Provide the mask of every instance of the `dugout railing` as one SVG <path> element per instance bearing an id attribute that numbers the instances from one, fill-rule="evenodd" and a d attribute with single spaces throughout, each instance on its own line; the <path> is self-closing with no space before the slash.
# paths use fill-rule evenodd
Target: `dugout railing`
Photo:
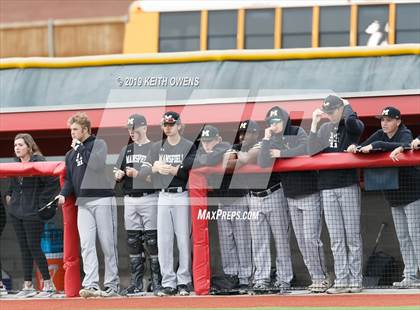
<path id="1" fill-rule="evenodd" d="M 80 274 L 79 238 L 77 231 L 77 210 L 75 207 L 75 201 L 74 197 L 67 198 L 62 208 L 63 226 L 64 230 L 63 267 L 65 271 L 64 280 L 64 289 L 66 297 L 75 297 L 79 296 L 79 291 L 81 287 Z M 20 163 L 0 163 L 0 178 L 17 177 L 42 176 L 55 176 L 60 177 L 60 184 L 62 187 L 66 171 L 64 162 L 22 162 Z"/>
<path id="2" fill-rule="evenodd" d="M 211 286 L 211 279 L 212 275 L 210 262 L 211 244 L 211 236 L 209 234 L 209 220 L 202 217 L 202 214 L 208 210 L 208 189 L 209 191 L 208 177 L 215 174 L 219 175 L 225 173 L 221 165 L 216 167 L 206 167 L 194 169 L 190 172 L 189 185 L 191 208 L 193 243 L 193 267 L 194 289 L 197 294 L 209 294 Z M 385 167 L 420 166 L 420 151 L 408 151 L 401 154 L 398 162 L 392 161 L 388 153 L 359 154 L 341 153 L 320 154 L 315 156 L 301 156 L 293 158 L 277 160 L 272 169 L 263 169 L 259 166 L 253 165 L 244 166 L 233 173 L 244 175 L 269 173 L 273 171 L 279 172 L 306 171 L 320 170 L 378 168 Z M 385 204 L 383 208 L 389 208 Z M 378 214 L 378 218 L 382 215 Z M 376 236 L 376 232 L 372 232 Z"/>

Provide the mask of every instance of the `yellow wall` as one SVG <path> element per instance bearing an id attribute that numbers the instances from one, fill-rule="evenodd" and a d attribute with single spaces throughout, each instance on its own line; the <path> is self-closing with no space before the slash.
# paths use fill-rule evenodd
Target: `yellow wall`
<path id="1" fill-rule="evenodd" d="M 151 53 L 158 52 L 159 44 L 159 12 L 144 12 L 137 6 L 131 5 L 129 16 L 130 19 L 126 25 L 123 52 L 124 54 L 137 53 Z M 147 25 L 146 30 L 141 27 L 145 25 Z"/>

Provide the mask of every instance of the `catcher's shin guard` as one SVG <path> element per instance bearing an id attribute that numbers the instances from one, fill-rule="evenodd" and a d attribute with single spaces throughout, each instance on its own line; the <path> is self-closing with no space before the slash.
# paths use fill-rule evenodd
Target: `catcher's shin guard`
<path id="1" fill-rule="evenodd" d="M 143 278 L 145 270 L 145 263 L 144 265 L 145 260 L 143 256 L 143 254 L 139 255 L 130 255 L 131 278 L 131 285 L 136 287 L 139 291 L 143 290 Z"/>
<path id="2" fill-rule="evenodd" d="M 161 285 L 162 278 L 161 276 L 160 267 L 158 259 L 158 256 L 151 256 L 150 258 L 150 262 L 151 276 L 152 280 L 151 282 L 152 286 L 151 288 L 153 292 L 155 292 L 160 289 Z"/>

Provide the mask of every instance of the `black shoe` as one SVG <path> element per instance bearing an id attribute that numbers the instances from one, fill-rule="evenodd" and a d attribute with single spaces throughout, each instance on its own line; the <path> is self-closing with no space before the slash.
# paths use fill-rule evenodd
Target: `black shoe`
<path id="1" fill-rule="evenodd" d="M 247 294 L 249 289 L 249 286 L 246 284 L 240 284 L 238 288 L 238 293 L 241 295 Z"/>
<path id="2" fill-rule="evenodd" d="M 285 294 L 289 292 L 291 287 L 289 283 L 280 281 L 276 282 L 275 282 L 273 286 L 273 293 L 281 294 Z"/>
<path id="3" fill-rule="evenodd" d="M 186 296 L 190 295 L 191 289 L 191 285 L 189 284 L 181 284 L 177 286 L 178 292 L 180 296 Z"/>
<path id="4" fill-rule="evenodd" d="M 135 296 L 144 296 L 146 293 L 140 288 L 134 285 L 132 285 L 122 291 L 121 294 L 123 296 L 130 296 L 128 297 Z"/>
<path id="5" fill-rule="evenodd" d="M 171 296 L 176 295 L 177 291 L 177 289 L 176 288 L 168 287 L 163 287 L 157 291 L 155 295 L 160 297 L 167 296 Z"/>
<path id="6" fill-rule="evenodd" d="M 257 283 L 253 286 L 252 290 L 254 294 L 265 294 L 270 293 L 270 286 L 268 284 L 264 283 Z"/>

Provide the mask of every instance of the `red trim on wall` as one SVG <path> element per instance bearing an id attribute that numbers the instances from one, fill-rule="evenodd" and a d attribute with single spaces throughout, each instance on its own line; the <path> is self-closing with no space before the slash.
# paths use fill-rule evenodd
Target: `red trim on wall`
<path id="1" fill-rule="evenodd" d="M 289 111 L 293 120 L 310 119 L 313 110 L 321 105 L 322 99 L 315 100 L 308 100 L 272 102 L 261 102 L 257 104 L 253 102 L 244 103 L 214 104 L 179 106 L 133 108 L 91 109 L 83 110 L 91 119 L 93 128 L 108 128 L 123 127 L 128 116 L 133 113 L 141 113 L 146 117 L 150 125 L 158 125 L 162 114 L 167 110 L 174 110 L 181 113 L 183 124 L 201 124 L 205 122 L 216 124 L 234 122 L 249 118 L 259 121 L 264 120 L 266 111 L 276 104 Z M 6 113 L 0 113 L 0 132 L 19 132 L 67 130 L 67 119 L 77 111 L 67 110 L 65 111 L 53 111 Z M 404 116 L 420 116 L 420 95 L 409 95 L 405 96 L 368 97 L 358 98 L 348 98 L 359 117 L 371 117 L 379 114 L 382 109 L 387 106 L 394 106 L 400 109 Z"/>

